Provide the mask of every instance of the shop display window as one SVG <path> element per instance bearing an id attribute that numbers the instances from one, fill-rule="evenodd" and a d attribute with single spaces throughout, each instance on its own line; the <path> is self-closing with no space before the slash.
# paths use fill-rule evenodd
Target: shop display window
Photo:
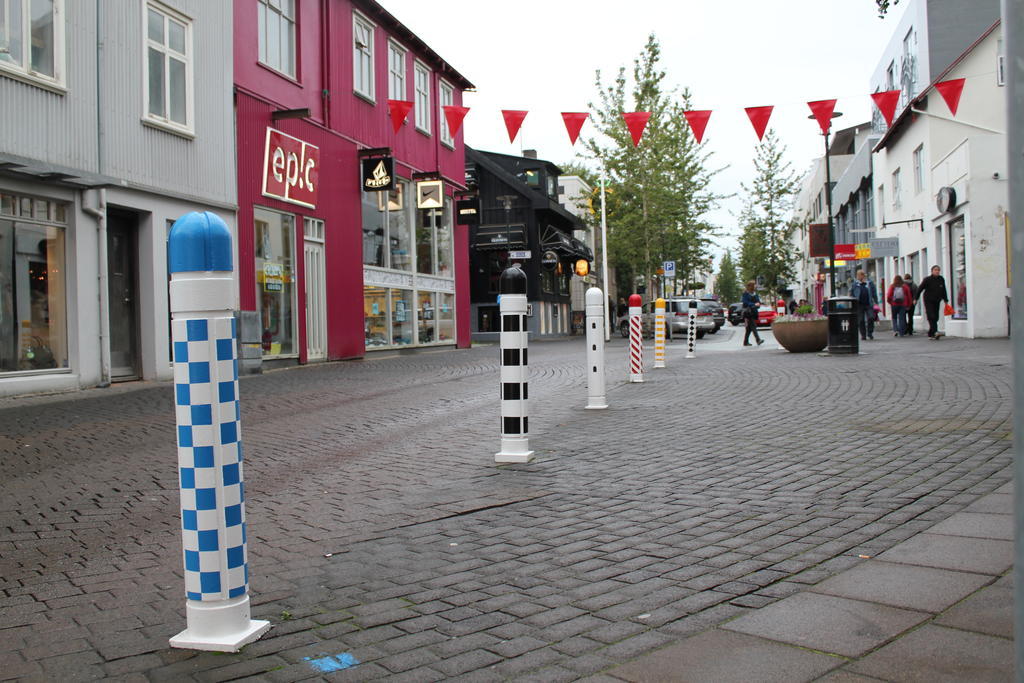
<path id="1" fill-rule="evenodd" d="M 391 345 L 390 334 L 388 326 L 388 318 L 389 304 L 388 290 L 384 288 L 365 286 L 364 291 L 364 315 L 365 345 L 367 349 Z"/>
<path id="2" fill-rule="evenodd" d="M 453 227 L 452 223 L 453 209 L 452 199 L 446 197 L 444 201 L 444 209 L 443 216 L 437 227 L 436 237 L 437 247 L 437 267 L 436 274 L 443 277 L 454 277 L 453 256 Z"/>
<path id="3" fill-rule="evenodd" d="M 434 257 L 435 247 L 435 227 L 440 218 L 442 212 L 436 209 L 418 210 L 419 217 L 416 234 L 417 252 L 417 272 L 425 274 L 433 274 L 435 261 Z"/>
<path id="4" fill-rule="evenodd" d="M 0 373 L 68 368 L 65 274 L 65 236 L 63 227 L 22 221 L 0 219 Z M 31 219 L 33 207 L 40 220 L 56 215 L 54 203 L 43 200 L 21 202 L 9 195 L 4 195 L 5 207 L 13 213 L 14 206 L 23 208 L 21 215 Z"/>
<path id="5" fill-rule="evenodd" d="M 967 287 L 967 269 L 964 218 L 960 217 L 950 224 L 949 234 L 952 259 L 952 289 L 951 294 L 953 302 L 954 313 L 952 318 L 964 320 L 968 318 Z"/>
<path id="6" fill-rule="evenodd" d="M 377 192 L 362 192 L 363 265 L 406 271 L 412 271 L 412 249 L 410 231 L 409 211 L 406 199 L 407 195 L 408 181 L 398 180 L 394 190 Z"/>
<path id="7" fill-rule="evenodd" d="M 418 296 L 417 316 L 419 328 L 418 333 L 418 341 L 421 345 L 436 342 L 436 322 L 435 293 L 426 291 L 419 291 Z"/>
<path id="8" fill-rule="evenodd" d="M 409 345 L 414 343 L 414 327 L 416 323 L 415 316 L 416 309 L 412 291 L 403 289 L 391 289 L 391 319 L 392 341 L 393 345 Z"/>
<path id="9" fill-rule="evenodd" d="M 436 323 L 437 335 L 436 342 L 449 342 L 454 341 L 455 337 L 454 316 L 454 304 L 455 298 L 453 294 L 447 293 L 437 293 L 437 323 Z"/>
<path id="10" fill-rule="evenodd" d="M 254 212 L 255 234 L 255 264 L 257 295 L 262 327 L 262 348 L 264 357 L 293 356 L 297 354 L 295 263 L 295 220 L 293 215 L 256 208 Z"/>
<path id="11" fill-rule="evenodd" d="M 418 215 L 416 235 L 417 259 L 417 272 L 445 277 L 454 277 L 453 260 L 453 226 L 452 222 L 453 208 L 450 198 L 445 198 L 443 210 L 437 209 L 423 209 L 417 211 Z"/>

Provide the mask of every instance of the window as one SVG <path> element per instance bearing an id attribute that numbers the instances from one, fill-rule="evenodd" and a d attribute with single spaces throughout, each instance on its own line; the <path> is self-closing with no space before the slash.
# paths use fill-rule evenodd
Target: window
<path id="1" fill-rule="evenodd" d="M 923 145 L 919 145 L 913 154 L 914 186 L 915 194 L 919 194 L 923 190 L 924 184 L 923 151 Z"/>
<path id="2" fill-rule="evenodd" d="M 892 174 L 892 204 L 894 209 L 899 209 L 901 206 L 901 185 L 900 170 L 898 167 Z"/>
<path id="3" fill-rule="evenodd" d="M 443 210 L 435 209 L 418 210 L 419 218 L 416 233 L 417 261 L 417 272 L 425 274 L 451 278 L 453 274 L 452 200 L 446 197 L 444 201 Z"/>
<path id="4" fill-rule="evenodd" d="M 63 0 L 0 0 L 0 71 L 12 72 L 41 83 L 62 86 L 64 77 L 63 24 L 62 20 Z"/>
<path id="5" fill-rule="evenodd" d="M 1003 40 L 1000 38 L 997 43 L 997 61 L 996 68 L 997 86 L 1005 86 L 1006 80 L 1005 55 Z"/>
<path id="6" fill-rule="evenodd" d="M 415 66 L 415 96 L 414 103 L 416 128 L 422 132 L 430 134 L 431 115 L 430 106 L 430 70 L 425 66 L 417 62 Z"/>
<path id="7" fill-rule="evenodd" d="M 409 211 L 405 201 L 408 185 L 408 181 L 398 180 L 394 190 L 387 192 L 362 192 L 363 265 L 367 265 L 406 271 L 412 270 L 412 254 L 409 221 Z"/>
<path id="8" fill-rule="evenodd" d="M 952 289 L 950 293 L 954 310 L 952 319 L 968 319 L 967 286 L 967 274 L 965 232 L 964 218 L 960 216 L 949 225 L 950 252 L 952 257 Z"/>
<path id="9" fill-rule="evenodd" d="M 454 147 L 454 138 L 449 129 L 447 118 L 442 107 L 439 111 L 440 136 L 441 142 L 449 147 Z M 439 85 L 439 107 L 450 106 L 454 105 L 454 90 L 452 86 L 442 80 Z"/>
<path id="10" fill-rule="evenodd" d="M 886 73 L 886 90 L 890 91 L 895 89 L 896 79 L 896 69 L 895 62 L 891 62 L 887 68 Z"/>
<path id="11" fill-rule="evenodd" d="M 374 50 L 374 25 L 359 14 L 353 14 L 354 51 L 353 56 L 354 78 L 354 92 L 371 100 L 375 97 L 373 60 Z"/>
<path id="12" fill-rule="evenodd" d="M 274 212 L 257 207 L 254 212 L 255 234 L 255 263 L 257 296 L 262 332 L 262 349 L 264 357 L 293 356 L 297 354 L 297 293 L 294 249 L 295 241 L 295 220 L 293 215 Z"/>
<path id="13" fill-rule="evenodd" d="M 258 0 L 259 62 L 292 78 L 296 77 L 296 59 L 295 0 Z"/>
<path id="14" fill-rule="evenodd" d="M 192 89 L 191 36 L 191 22 L 183 16 L 154 4 L 149 4 L 146 13 L 146 42 L 147 66 L 145 70 L 146 118 L 151 121 L 172 126 L 179 129 L 191 130 Z"/>
<path id="15" fill-rule="evenodd" d="M 869 184 L 863 191 L 864 192 L 864 196 L 866 227 L 875 227 L 872 188 Z"/>
<path id="16" fill-rule="evenodd" d="M 65 284 L 65 226 L 67 219 L 66 205 L 48 200 L 0 193 L 0 373 L 68 368 L 66 288 Z"/>
<path id="17" fill-rule="evenodd" d="M 884 211 L 885 203 L 884 185 L 878 185 L 878 205 L 880 209 L 879 213 L 879 217 L 880 227 L 884 229 L 885 215 Z"/>
<path id="18" fill-rule="evenodd" d="M 388 89 L 388 95 L 389 99 L 400 100 L 407 100 L 406 77 L 406 51 L 396 44 L 389 42 L 388 49 Z"/>

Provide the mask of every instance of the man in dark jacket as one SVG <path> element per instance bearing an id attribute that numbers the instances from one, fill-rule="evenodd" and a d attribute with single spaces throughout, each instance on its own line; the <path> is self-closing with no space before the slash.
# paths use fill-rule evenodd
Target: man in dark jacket
<path id="1" fill-rule="evenodd" d="M 923 279 L 918 287 L 918 296 L 924 303 L 925 312 L 929 325 L 928 337 L 935 339 L 942 335 L 938 332 L 939 308 L 943 302 L 948 302 L 948 298 L 945 280 L 940 274 L 941 269 L 937 265 L 931 267 L 931 274 Z"/>
<path id="2" fill-rule="evenodd" d="M 856 277 L 850 291 L 850 296 L 858 300 L 859 304 L 858 314 L 859 322 L 859 328 L 861 339 L 873 339 L 875 314 L 874 306 L 878 304 L 877 289 L 873 281 L 867 278 L 866 273 L 862 270 L 857 270 Z"/>
<path id="3" fill-rule="evenodd" d="M 911 296 L 911 301 L 907 311 L 906 330 L 906 335 L 913 335 L 913 326 L 914 312 L 918 298 L 918 286 L 912 281 L 912 275 L 908 273 L 904 278 L 904 283 L 910 288 Z"/>

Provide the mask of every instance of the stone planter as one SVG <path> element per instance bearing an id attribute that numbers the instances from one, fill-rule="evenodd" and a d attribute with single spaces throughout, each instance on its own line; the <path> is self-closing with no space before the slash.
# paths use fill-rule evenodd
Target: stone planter
<path id="1" fill-rule="evenodd" d="M 776 339 L 782 347 L 791 352 L 797 353 L 806 352 L 815 352 L 823 350 L 828 345 L 828 320 L 790 321 L 777 322 L 772 325 L 772 330 Z"/>

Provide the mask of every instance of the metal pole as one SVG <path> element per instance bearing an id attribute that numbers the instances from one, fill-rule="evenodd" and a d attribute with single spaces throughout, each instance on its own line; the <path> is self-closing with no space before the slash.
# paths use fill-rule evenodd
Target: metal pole
<path id="1" fill-rule="evenodd" d="M 836 290 L 835 279 L 835 242 L 834 227 L 832 207 L 831 180 L 829 156 L 829 134 L 824 132 L 825 148 L 825 157 L 826 183 L 825 190 L 828 216 L 829 236 L 829 259 L 830 281 L 830 299 L 835 297 Z"/>
<path id="2" fill-rule="evenodd" d="M 600 180 L 601 204 L 601 234 L 602 256 L 602 285 L 605 295 L 605 342 L 610 341 L 611 325 L 611 319 L 607 297 L 610 290 L 608 278 L 608 267 L 607 254 L 608 250 L 607 241 L 607 230 L 605 196 L 605 179 L 603 175 Z"/>
<path id="3" fill-rule="evenodd" d="M 1002 0 L 1002 24 L 1007 86 L 1008 167 L 1009 184 L 1009 212 L 1011 221 L 1011 243 L 1005 247 L 1012 250 L 1012 262 L 1020 269 L 1020 264 L 1024 264 L 1024 149 L 1024 131 L 1021 126 L 1024 115 L 1024 48 L 1021 38 L 1024 27 L 1024 0 Z M 1024 430 L 1017 428 L 1014 432 L 1015 528 L 1015 633 L 1024 633 L 1024 544 L 1024 456 Z M 1013 339 L 1014 375 L 1015 382 L 1014 409 L 1018 426 L 1024 401 L 1024 337 L 1019 326 L 1024 318 L 1024 279 L 1019 272 L 1012 280 L 1011 301 L 1011 321 L 1015 320 L 1018 327 Z M 1016 680 L 1020 681 L 1024 673 L 1024 639 L 1015 639 Z"/>

